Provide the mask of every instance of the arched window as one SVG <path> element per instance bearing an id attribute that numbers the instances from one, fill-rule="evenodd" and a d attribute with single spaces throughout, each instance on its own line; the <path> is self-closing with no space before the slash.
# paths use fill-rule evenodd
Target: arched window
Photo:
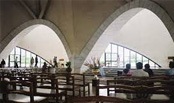
<path id="1" fill-rule="evenodd" d="M 35 59 L 36 55 L 37 54 L 33 53 L 32 52 L 19 47 L 15 47 L 11 52 L 7 58 L 6 61 L 6 66 L 9 67 L 14 67 L 14 62 L 16 57 L 18 58 L 17 60 L 19 68 L 20 67 L 30 67 L 30 61 L 32 57 Z M 37 67 L 42 67 L 43 63 L 46 62 L 47 62 L 48 65 L 49 63 L 41 57 L 37 55 L 38 61 Z M 34 62 L 33 67 L 35 63 L 36 62 Z"/>
<path id="2" fill-rule="evenodd" d="M 105 66 L 112 67 L 125 68 L 125 66 L 128 62 L 129 63 L 131 64 L 131 68 L 136 68 L 136 63 L 138 62 L 142 62 L 143 64 L 147 64 L 146 63 L 150 64 L 151 68 L 157 68 L 161 67 L 161 66 L 149 58 L 148 58 L 145 56 L 135 51 L 117 44 L 110 43 L 103 54 L 100 60 Z"/>

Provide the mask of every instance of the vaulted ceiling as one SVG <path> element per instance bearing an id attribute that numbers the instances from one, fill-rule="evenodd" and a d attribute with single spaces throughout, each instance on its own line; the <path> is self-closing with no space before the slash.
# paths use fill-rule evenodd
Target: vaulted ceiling
<path id="1" fill-rule="evenodd" d="M 57 26 L 65 37 L 67 41 L 71 51 L 80 53 L 86 44 L 86 43 L 91 37 L 99 27 L 115 10 L 129 2 L 134 1 L 132 0 L 0 0 L 1 9 L 1 13 L 0 20 L 1 18 L 0 37 L 0 41 L 3 41 L 10 32 L 23 23 L 29 20 L 38 19 L 43 19 L 51 21 L 51 22 Z M 174 0 L 151 0 L 161 6 L 169 15 L 172 19 L 174 22 Z M 80 38 L 77 43 L 77 38 Z"/>
<path id="2" fill-rule="evenodd" d="M 69 59 L 73 58 L 78 60 L 77 64 L 81 65 L 91 49 L 94 46 L 95 42 L 100 36 L 111 22 L 127 10 L 131 9 L 131 1 L 134 6 L 138 8 L 139 7 L 135 5 L 140 5 L 148 9 L 148 5 L 149 5 L 152 10 L 156 9 L 156 7 L 164 11 L 159 10 L 155 10 L 155 12 L 161 15 L 160 19 L 164 17 L 167 21 L 164 23 L 173 39 L 174 41 L 174 24 L 173 26 L 174 18 L 174 0 L 0 0 L 0 54 L 4 49 L 12 40 L 14 38 L 22 31 L 28 27 L 37 24 L 42 24 L 47 26 L 51 28 L 60 38 L 64 45 L 67 52 L 69 52 Z M 124 10 L 119 8 L 124 7 L 124 6 L 129 8 Z M 106 21 L 110 21 L 108 19 L 112 20 L 106 25 Z M 115 17 L 111 17 L 114 13 Z M 161 14 L 158 12 L 163 12 Z M 150 2 L 151 4 L 147 4 Z M 152 3 L 155 5 L 151 5 Z M 35 38 L 38 39 L 40 38 Z"/>

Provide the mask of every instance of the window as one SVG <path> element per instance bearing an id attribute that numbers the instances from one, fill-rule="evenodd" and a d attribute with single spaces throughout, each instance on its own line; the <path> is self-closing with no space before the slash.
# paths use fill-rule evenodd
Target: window
<path id="1" fill-rule="evenodd" d="M 25 57 L 26 63 L 26 67 L 29 67 L 30 65 L 30 52 L 26 51 L 26 59 Z"/>
<path id="2" fill-rule="evenodd" d="M 124 68 L 126 64 L 130 63 L 130 57 L 129 59 L 130 55 L 130 50 L 129 50 L 125 48 L 124 49 Z"/>
<path id="3" fill-rule="evenodd" d="M 118 52 L 117 59 L 118 57 L 117 63 L 118 61 L 118 67 L 123 67 L 124 64 L 123 59 L 124 59 L 123 56 L 124 52 L 123 54 L 123 47 L 119 46 L 118 47 Z"/>
<path id="4" fill-rule="evenodd" d="M 145 64 L 149 63 L 149 60 L 145 57 L 143 57 L 143 64 Z"/>
<path id="5" fill-rule="evenodd" d="M 131 62 L 130 63 L 132 68 L 135 68 L 136 66 L 136 53 L 133 51 L 131 51 L 130 56 Z"/>
<path id="6" fill-rule="evenodd" d="M 26 67 L 26 58 L 25 60 L 26 56 L 25 58 L 26 54 L 26 51 L 22 49 L 21 50 L 21 67 Z"/>
<path id="7" fill-rule="evenodd" d="M 149 63 L 152 69 L 153 68 L 159 68 L 160 66 L 160 65 L 151 60 L 145 56 L 135 51 L 129 49 L 122 46 L 111 43 L 112 44 L 109 44 L 102 56 L 101 55 L 103 61 L 102 61 L 105 66 L 114 67 L 118 67 L 125 68 L 125 66 L 128 62 L 129 63 L 131 64 L 131 68 L 136 68 L 136 63 L 138 62 L 142 62 L 143 64 L 143 65 L 147 63 Z"/>
<path id="8" fill-rule="evenodd" d="M 107 53 L 111 52 L 111 45 L 109 44 L 105 51 L 105 52 L 109 52 Z"/>
<path id="9" fill-rule="evenodd" d="M 18 66 L 21 67 L 30 67 L 30 63 L 31 57 L 35 58 L 36 56 L 37 55 L 31 52 L 26 50 L 19 47 L 15 47 L 9 55 L 7 59 L 6 60 L 6 66 L 10 67 L 14 67 L 14 61 L 17 56 L 18 60 L 17 58 L 18 64 Z M 38 67 L 42 67 L 43 63 L 44 62 L 45 62 L 47 61 L 38 56 Z M 48 61 L 47 63 L 49 64 Z"/>
<path id="10" fill-rule="evenodd" d="M 136 62 L 144 62 L 142 61 L 143 57 L 143 56 L 137 53 L 136 54 L 137 58 Z"/>

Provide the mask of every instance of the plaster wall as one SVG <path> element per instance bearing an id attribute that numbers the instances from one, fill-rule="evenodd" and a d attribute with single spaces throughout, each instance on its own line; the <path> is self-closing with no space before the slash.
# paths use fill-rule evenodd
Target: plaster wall
<path id="1" fill-rule="evenodd" d="M 164 68 L 168 68 L 168 56 L 174 56 L 174 43 L 171 37 L 171 36 L 165 26 L 159 18 L 152 12 L 146 9 L 145 9 L 138 13 L 126 23 L 118 33 L 114 34 L 114 39 L 112 40 L 116 43 L 124 46 L 134 50 L 148 57 L 152 60 L 156 62 Z"/>
<path id="2" fill-rule="evenodd" d="M 22 31 L 9 42 L 11 43 L 8 43 L 8 44 L 5 48 L 0 54 L 0 59 L 4 59 L 7 58 L 10 53 L 13 49 L 13 48 L 17 46 L 17 45 L 26 35 L 30 34 L 31 31 L 39 25 L 33 25 L 31 26 L 30 26 Z"/>
<path id="3" fill-rule="evenodd" d="M 42 57 L 48 61 L 52 60 L 53 62 L 53 57 L 56 56 L 57 56 L 58 60 L 63 58 L 65 62 L 66 61 L 69 61 L 67 54 L 63 45 L 60 39 L 54 31 L 48 27 L 43 25 L 40 25 L 38 26 L 34 29 L 20 41 L 17 45 L 18 46 L 33 52 L 37 54 Z"/>

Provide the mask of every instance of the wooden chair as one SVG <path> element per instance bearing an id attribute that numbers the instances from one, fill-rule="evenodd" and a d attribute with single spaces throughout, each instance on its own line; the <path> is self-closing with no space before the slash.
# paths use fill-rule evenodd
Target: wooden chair
<path id="1" fill-rule="evenodd" d="M 19 79 L 19 77 L 16 77 L 16 79 L 14 79 L 8 82 L 9 87 L 8 88 L 8 103 L 31 103 L 40 102 L 46 100 L 46 98 L 45 97 L 35 96 L 33 90 L 34 90 L 33 83 L 33 82 L 26 80 Z M 23 89 L 19 88 L 20 84 L 21 85 L 25 88 Z M 15 85 L 16 87 L 13 86 Z"/>
<path id="2" fill-rule="evenodd" d="M 98 86 L 97 88 L 101 89 L 106 88 L 107 88 L 107 93 L 108 91 L 107 95 L 109 96 L 111 91 L 112 93 L 113 91 L 117 94 L 118 93 L 130 93 L 135 95 L 137 97 L 135 98 L 131 98 L 135 101 L 134 102 L 142 100 L 140 101 L 142 101 L 146 103 L 150 102 L 155 103 L 158 101 L 163 103 L 166 102 L 166 103 L 169 102 L 173 101 L 174 90 L 174 86 L 170 84 L 173 84 L 174 82 L 174 81 L 170 80 L 172 81 L 164 80 L 128 80 L 122 79 L 124 80 L 118 79 L 120 80 L 107 80 L 107 85 L 105 86 Z M 148 97 L 149 94 L 162 94 L 170 96 L 170 100 L 150 100 Z M 160 85 L 150 85 L 152 84 L 156 83 L 154 82 L 160 82 Z M 97 95 L 99 94 L 97 90 Z"/>
<path id="3" fill-rule="evenodd" d="M 75 96 L 80 96 L 81 94 L 80 87 L 76 85 L 75 84 L 75 80 L 73 75 L 65 73 L 57 73 L 55 74 L 57 79 L 58 79 L 59 82 L 57 83 L 61 86 L 60 87 L 59 89 L 65 91 L 67 91 L 67 95 L 68 97 Z"/>
<path id="4" fill-rule="evenodd" d="M 4 80 L 5 76 L 4 78 L 4 73 L 1 72 L 0 75 L 0 94 L 2 94 L 2 98 L 0 98 L 0 102 L 5 103 L 7 102 L 8 98 L 8 92 L 7 94 L 8 88 L 8 81 Z"/>
<path id="5" fill-rule="evenodd" d="M 132 103 L 132 101 L 131 100 L 123 99 L 115 97 L 101 96 L 88 96 L 84 97 L 73 97 L 68 100 L 68 103 Z M 139 103 L 141 103 L 140 101 Z"/>
<path id="6" fill-rule="evenodd" d="M 55 75 L 51 74 L 42 74 L 38 75 L 38 74 L 36 75 L 32 74 L 33 80 L 34 89 L 33 92 L 34 90 L 34 95 L 37 96 L 42 96 L 47 97 L 48 102 L 57 102 L 55 103 L 62 101 L 63 101 L 63 97 L 65 102 L 66 101 L 67 95 L 67 91 L 65 90 L 61 90 L 59 83 L 59 81 Z M 45 81 L 42 81 L 43 80 Z"/>
<path id="7" fill-rule="evenodd" d="M 143 99 L 131 100 L 114 97 L 102 96 L 87 96 L 85 97 L 73 97 L 68 99 L 68 103 L 173 103 L 173 101 L 159 100 L 151 100 Z"/>
<path id="8" fill-rule="evenodd" d="M 86 74 L 75 73 L 70 74 L 73 75 L 75 80 L 75 86 L 78 86 L 82 88 L 83 97 L 84 96 L 86 96 L 86 91 L 88 94 L 89 97 L 90 95 L 90 83 L 86 81 L 87 79 L 85 75 Z"/>
<path id="9" fill-rule="evenodd" d="M 38 88 L 42 88 L 40 87 L 47 85 L 51 83 L 52 87 L 56 86 L 55 85 L 55 82 L 57 82 L 58 87 L 59 91 L 66 92 L 68 97 L 73 96 L 80 96 L 81 94 L 79 86 L 76 86 L 75 83 L 74 76 L 71 75 L 66 73 L 58 73 L 54 74 L 48 73 L 33 73 L 32 75 L 37 77 L 36 80 L 37 78 L 35 85 L 37 85 Z M 53 82 L 50 82 L 54 80 L 50 80 L 49 77 L 55 78 L 57 80 Z M 43 84 L 39 86 L 38 85 L 38 84 Z M 43 78 L 43 82 L 42 80 Z"/>
<path id="10" fill-rule="evenodd" d="M 50 99 L 57 103 L 58 102 L 63 101 L 61 100 L 64 96 L 66 102 L 66 91 L 60 91 L 59 88 L 57 79 L 51 75 L 49 75 L 43 78 L 49 80 L 45 83 L 47 83 L 47 85 L 40 85 L 40 80 L 43 79 L 42 77 L 37 75 L 37 76 L 33 74 L 30 76 L 29 77 L 27 73 L 27 76 L 13 76 L 9 78 L 14 78 L 9 80 L 8 85 L 9 85 L 8 87 L 7 94 L 9 98 L 5 99 L 6 100 L 9 102 L 14 102 L 18 103 L 22 102 L 27 103 L 44 102 L 48 103 Z M 16 98 L 10 98 L 15 96 L 12 94 L 16 94 L 14 95 L 18 97 Z M 52 92 L 45 92 L 49 90 Z M 24 88 L 19 88 L 21 86 Z"/>

